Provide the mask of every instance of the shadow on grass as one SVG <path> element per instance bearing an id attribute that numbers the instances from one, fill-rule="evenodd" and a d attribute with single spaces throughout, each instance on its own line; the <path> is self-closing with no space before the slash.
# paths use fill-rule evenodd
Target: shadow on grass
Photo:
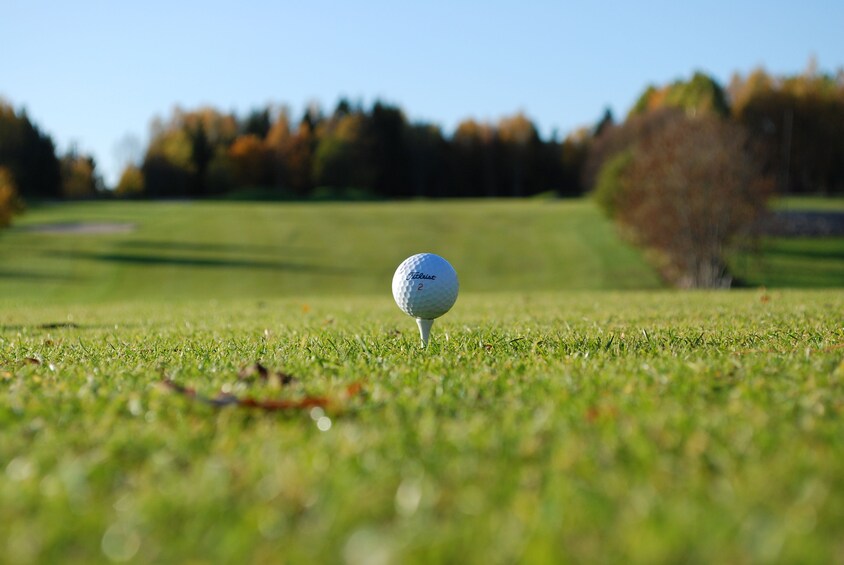
<path id="1" fill-rule="evenodd" d="M 844 286 L 844 265 L 830 261 L 822 264 L 814 263 L 808 263 L 801 265 L 784 265 L 765 260 L 743 265 L 737 270 L 733 285 L 737 288 L 743 288 L 764 286 L 774 288 L 836 288 Z M 797 258 L 801 257 L 798 253 Z"/>
<path id="2" fill-rule="evenodd" d="M 836 261 L 844 261 L 844 247 L 840 250 L 810 249 L 791 249 L 775 247 L 765 249 L 765 255 L 770 257 L 774 256 L 791 257 L 805 259 L 818 259 Z"/>
<path id="3" fill-rule="evenodd" d="M 181 242 L 166 240 L 140 240 L 135 239 L 116 243 L 117 247 L 131 249 L 143 249 L 168 250 L 192 252 L 243 253 L 271 253 L 275 254 L 294 251 L 307 252 L 307 248 L 295 246 L 272 245 L 266 244 L 239 244 L 217 243 Z"/>
<path id="4" fill-rule="evenodd" d="M 838 275 L 822 273 L 801 275 L 793 273 L 770 273 L 759 277 L 755 277 L 755 281 L 744 281 L 743 287 L 758 287 L 762 286 L 770 288 L 794 288 L 809 289 L 838 288 L 844 285 L 844 274 Z"/>
<path id="5" fill-rule="evenodd" d="M 20 270 L 4 270 L 0 269 L 0 280 L 21 280 L 31 282 L 66 282 L 76 280 L 76 278 L 71 276 Z"/>
<path id="6" fill-rule="evenodd" d="M 212 268 L 252 269 L 310 273 L 330 275 L 349 275 L 355 273 L 352 269 L 326 266 L 297 262 L 268 261 L 227 258 L 178 257 L 163 255 L 117 253 L 113 252 L 59 251 L 44 251 L 45 255 L 67 259 L 77 259 L 148 266 L 166 266 Z"/>
<path id="7" fill-rule="evenodd" d="M 118 326 L 122 329 L 141 327 L 139 324 L 114 323 L 86 324 L 80 324 L 72 322 L 46 322 L 48 323 L 20 324 L 0 324 L 0 332 L 9 331 L 20 331 L 27 330 L 50 331 L 64 330 L 73 331 L 102 330 L 114 329 Z"/>

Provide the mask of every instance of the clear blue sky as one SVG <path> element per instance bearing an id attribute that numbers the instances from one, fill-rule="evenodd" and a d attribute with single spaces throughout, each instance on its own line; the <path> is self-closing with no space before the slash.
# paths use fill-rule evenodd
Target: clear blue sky
<path id="1" fill-rule="evenodd" d="M 146 146 L 150 121 L 156 116 L 167 117 L 175 104 L 190 109 L 204 104 L 240 114 L 268 104 L 288 104 L 297 117 L 311 100 L 331 111 L 341 95 L 369 106 L 376 98 L 401 106 L 410 119 L 438 123 L 447 134 L 465 117 L 493 120 L 523 110 L 547 137 L 556 129 L 562 137 L 579 126 L 594 123 L 608 106 L 621 118 L 649 83 L 662 84 L 703 70 L 726 85 L 734 71 L 744 74 L 761 65 L 774 74 L 801 73 L 812 55 L 823 72 L 833 72 L 844 65 L 844 1 L 819 2 L 715 0 L 706 3 L 676 1 L 594 2 L 428 0 L 424 2 L 299 0 L 295 2 L 246 0 L 201 2 L 173 0 L 99 1 L 4 0 L 0 6 L 0 97 L 22 109 L 66 151 L 74 143 L 81 152 L 92 153 L 109 183 L 119 175 L 121 141 L 132 135 Z"/>

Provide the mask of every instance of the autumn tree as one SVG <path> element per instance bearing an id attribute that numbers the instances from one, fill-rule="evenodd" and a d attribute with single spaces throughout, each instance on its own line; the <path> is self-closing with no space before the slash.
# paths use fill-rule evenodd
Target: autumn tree
<path id="1" fill-rule="evenodd" d="M 10 169 L 0 165 L 0 228 L 9 226 L 13 216 L 21 211 L 22 207 L 12 173 Z"/>
<path id="2" fill-rule="evenodd" d="M 272 179 L 272 186 L 280 190 L 293 188 L 288 164 L 288 153 L 292 145 L 292 134 L 289 113 L 286 108 L 282 108 L 277 114 L 265 137 L 265 142 L 269 156 Z"/>
<path id="3" fill-rule="evenodd" d="M 459 123 L 451 139 L 451 170 L 453 190 L 449 195 L 462 197 L 495 196 L 500 195 L 498 184 L 497 133 L 494 127 L 488 123 L 467 119 Z"/>
<path id="4" fill-rule="evenodd" d="M 618 155 L 629 150 L 642 138 L 650 135 L 655 131 L 660 129 L 669 121 L 673 120 L 680 110 L 664 107 L 642 114 L 632 114 L 624 123 L 603 128 L 599 134 L 586 142 L 589 146 L 581 171 L 583 186 L 588 190 L 594 190 L 604 167 Z"/>
<path id="5" fill-rule="evenodd" d="M 142 196 L 144 192 L 144 182 L 143 173 L 139 167 L 129 164 L 123 170 L 114 192 L 119 196 L 129 198 Z"/>
<path id="6" fill-rule="evenodd" d="M 409 124 L 401 109 L 377 100 L 369 110 L 341 98 L 332 115 L 325 115 L 317 105 L 310 105 L 301 120 L 294 124 L 285 108 L 252 110 L 242 121 L 208 108 L 191 111 L 175 110 L 170 118 L 153 122 L 151 139 L 140 169 L 145 195 L 202 197 L 245 186 L 263 187 L 281 194 L 303 197 L 313 196 L 315 186 L 330 187 L 329 195 L 348 188 L 360 189 L 373 196 L 396 199 L 417 196 L 523 196 L 554 189 L 570 194 L 578 192 L 577 171 L 582 166 L 585 145 L 567 146 L 554 139 L 543 143 L 534 124 L 522 113 L 501 119 L 497 125 L 466 120 L 451 138 L 446 138 L 438 126 L 424 123 Z"/>
<path id="7" fill-rule="evenodd" d="M 465 197 L 528 196 L 553 190 L 571 194 L 571 185 L 578 185 L 568 177 L 563 157 L 566 150 L 553 136 L 551 140 L 543 142 L 535 126 L 527 116 L 520 112 L 500 119 L 495 125 L 470 119 L 459 124 L 451 140 L 452 169 L 451 178 L 453 187 L 451 195 Z M 579 168 L 579 158 L 572 151 L 570 165 Z M 579 173 L 569 171 L 569 175 L 579 176 Z"/>
<path id="8" fill-rule="evenodd" d="M 663 261 L 663 272 L 680 287 L 719 288 L 732 284 L 727 262 L 728 254 L 750 236 L 759 218 L 765 211 L 770 184 L 764 179 L 747 131 L 738 125 L 711 115 L 693 117 L 675 111 L 660 127 L 649 131 L 637 141 L 621 177 L 622 188 L 617 200 L 617 216 L 645 246 L 657 251 Z"/>
<path id="9" fill-rule="evenodd" d="M 228 149 L 228 158 L 231 163 L 234 174 L 233 184 L 237 187 L 254 187 L 267 186 L 272 183 L 272 155 L 271 150 L 263 139 L 254 134 L 246 134 L 235 139 Z"/>
<path id="10" fill-rule="evenodd" d="M 96 174 L 96 167 L 94 159 L 90 156 L 80 155 L 74 151 L 71 151 L 60 160 L 62 185 L 62 194 L 64 198 L 71 199 L 94 198 L 101 189 L 102 182 Z"/>
<path id="11" fill-rule="evenodd" d="M 697 113 L 712 114 L 724 117 L 729 114 L 729 107 L 724 89 L 718 82 L 711 77 L 700 72 L 696 72 L 689 81 L 679 80 L 659 88 L 652 86 L 647 88 L 631 109 L 630 115 L 640 115 L 663 108 L 674 108 L 681 109 L 692 115 Z"/>
<path id="12" fill-rule="evenodd" d="M 296 125 L 292 124 L 288 111 L 284 109 L 279 111 L 266 136 L 266 144 L 269 155 L 272 179 L 272 184 L 278 190 L 287 192 L 298 197 L 308 196 L 313 186 L 312 175 L 313 154 L 317 143 L 315 128 L 319 121 L 318 112 L 310 107 Z"/>
<path id="13" fill-rule="evenodd" d="M 228 171 L 229 167 L 225 160 L 226 150 L 238 135 L 239 128 L 236 118 L 230 114 L 223 114 L 209 107 L 188 112 L 176 108 L 168 121 L 158 119 L 153 122 L 151 140 L 141 167 L 145 181 L 146 193 L 150 196 L 184 196 L 201 197 L 229 187 L 218 178 L 210 178 L 211 172 L 221 173 Z"/>
<path id="14" fill-rule="evenodd" d="M 337 116 L 337 118 L 324 123 L 318 134 L 319 141 L 313 158 L 312 169 L 314 185 L 342 189 L 351 187 L 371 190 L 375 180 L 375 171 L 372 167 L 370 141 L 367 137 L 367 125 L 365 116 L 361 112 Z"/>
<path id="15" fill-rule="evenodd" d="M 747 127 L 765 147 L 765 164 L 777 178 L 780 192 L 844 194 L 844 79 L 819 73 L 813 64 L 803 74 L 790 77 L 774 77 L 759 68 L 744 78 L 735 76 L 730 86 L 736 119 Z"/>
<path id="16" fill-rule="evenodd" d="M 542 184 L 538 180 L 537 174 L 541 170 L 539 166 L 539 136 L 533 123 L 522 113 L 518 113 L 512 116 L 503 118 L 499 121 L 497 128 L 497 136 L 501 144 L 505 167 L 503 171 L 506 194 L 517 197 L 537 192 L 536 188 Z"/>
<path id="17" fill-rule="evenodd" d="M 180 128 L 163 130 L 154 136 L 149 146 L 141 168 L 147 196 L 155 197 L 176 196 L 185 196 L 189 194 L 189 188 L 192 176 L 196 174 L 196 168 L 193 162 L 191 139 L 186 131 Z"/>

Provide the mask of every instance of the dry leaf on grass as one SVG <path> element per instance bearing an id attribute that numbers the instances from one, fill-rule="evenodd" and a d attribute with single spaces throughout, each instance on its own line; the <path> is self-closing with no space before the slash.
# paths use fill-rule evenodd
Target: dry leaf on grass
<path id="1" fill-rule="evenodd" d="M 260 399 L 248 396 L 240 397 L 234 394 L 222 392 L 213 397 L 201 394 L 196 389 L 179 384 L 166 376 L 161 383 L 164 388 L 170 391 L 214 407 L 237 406 L 247 408 L 261 409 L 267 411 L 282 411 L 308 409 L 317 407 L 324 408 L 339 408 L 345 401 L 362 393 L 363 387 L 360 382 L 353 383 L 346 388 L 345 394 L 333 397 L 308 395 L 298 398 L 280 398 Z M 238 379 L 249 384 L 253 383 L 257 380 L 263 383 L 275 383 L 279 385 L 287 385 L 298 381 L 297 377 L 278 371 L 270 371 L 258 362 L 241 370 L 238 374 Z"/>

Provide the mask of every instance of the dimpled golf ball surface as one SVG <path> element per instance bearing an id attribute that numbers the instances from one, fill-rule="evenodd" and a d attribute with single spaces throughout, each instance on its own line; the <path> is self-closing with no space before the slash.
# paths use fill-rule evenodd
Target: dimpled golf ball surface
<path id="1" fill-rule="evenodd" d="M 421 253 L 410 257 L 401 263 L 395 272 L 392 283 L 393 296 L 400 309 L 411 316 L 423 319 L 432 319 L 442 316 L 453 306 L 456 300 L 459 286 L 456 272 L 450 264 L 440 256 L 429 253 Z"/>

